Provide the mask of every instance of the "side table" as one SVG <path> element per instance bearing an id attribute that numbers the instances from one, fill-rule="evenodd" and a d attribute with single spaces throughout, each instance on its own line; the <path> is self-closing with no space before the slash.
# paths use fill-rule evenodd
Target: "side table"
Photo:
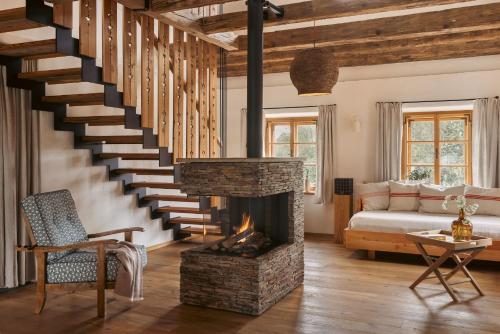
<path id="1" fill-rule="evenodd" d="M 454 241 L 449 231 L 439 230 L 434 230 L 430 231 L 416 232 L 406 234 L 407 239 L 413 241 L 429 267 L 409 288 L 414 289 L 425 279 L 437 278 L 444 287 L 455 303 L 460 301 L 458 297 L 451 287 L 453 285 L 465 283 L 471 283 L 480 295 L 485 296 L 479 285 L 466 266 L 482 251 L 492 244 L 493 239 L 474 235 L 470 241 Z M 440 271 L 439 267 L 450 257 L 455 261 L 456 267 L 449 272 L 444 274 Z M 430 256 L 423 245 L 443 248 L 443 254 L 436 259 Z M 467 278 L 465 281 L 450 283 L 449 280 L 459 271 L 463 272 Z M 436 276 L 429 276 L 432 272 Z"/>

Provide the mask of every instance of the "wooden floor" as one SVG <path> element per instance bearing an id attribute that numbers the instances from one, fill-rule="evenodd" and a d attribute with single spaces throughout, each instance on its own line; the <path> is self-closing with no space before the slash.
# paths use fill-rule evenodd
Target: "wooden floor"
<path id="1" fill-rule="evenodd" d="M 477 262 L 470 267 L 488 296 L 478 298 L 469 285 L 457 286 L 461 297 L 469 301 L 454 306 L 441 286 L 431 282 L 422 284 L 415 293 L 407 287 L 425 268 L 422 260 L 414 256 L 382 255 L 376 261 L 367 260 L 364 252 L 352 252 L 317 237 L 308 237 L 306 243 L 306 275 L 304 284 L 260 317 L 247 316 L 228 312 L 188 306 L 179 303 L 179 252 L 193 246 L 185 243 L 177 244 L 150 253 L 148 266 L 145 275 L 145 301 L 132 305 L 108 292 L 108 319 L 102 320 L 96 319 L 95 292 L 91 291 L 73 294 L 57 293 L 49 294 L 48 303 L 42 315 L 37 316 L 32 313 L 34 298 L 33 286 L 0 294 L 0 333 L 192 333 L 196 334 L 211 333 L 223 334 L 228 333 L 398 333 L 500 333 L 500 266 L 496 263 Z"/>

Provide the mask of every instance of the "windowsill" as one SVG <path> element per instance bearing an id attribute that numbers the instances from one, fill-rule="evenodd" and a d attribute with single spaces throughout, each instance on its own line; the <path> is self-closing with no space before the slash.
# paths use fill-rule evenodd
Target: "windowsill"
<path id="1" fill-rule="evenodd" d="M 304 195 L 315 195 L 315 192 L 304 192 Z"/>

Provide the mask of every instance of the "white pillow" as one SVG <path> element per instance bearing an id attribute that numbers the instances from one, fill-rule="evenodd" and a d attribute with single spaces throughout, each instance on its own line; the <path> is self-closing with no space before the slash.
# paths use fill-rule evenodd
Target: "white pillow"
<path id="1" fill-rule="evenodd" d="M 464 185 L 453 187 L 447 187 L 436 185 L 430 185 L 420 184 L 420 207 L 419 211 L 426 213 L 449 214 L 458 215 L 458 210 L 455 201 L 450 201 L 449 205 L 448 210 L 443 209 L 442 204 L 446 196 L 451 195 L 453 200 L 456 199 L 456 196 L 464 195 L 465 186 Z"/>
<path id="2" fill-rule="evenodd" d="M 389 182 L 379 182 L 381 183 L 376 183 L 358 184 L 359 195 L 361 199 L 362 203 L 362 210 L 364 211 L 383 210 L 387 210 L 389 206 Z"/>
<path id="3" fill-rule="evenodd" d="M 407 184 L 393 181 L 389 181 L 390 195 L 390 200 L 389 211 L 418 211 L 420 203 L 419 198 L 419 184 Z"/>
<path id="4" fill-rule="evenodd" d="M 477 204 L 480 206 L 475 214 L 485 215 L 489 215 L 500 216 L 500 188 L 485 188 L 470 186 L 466 186 L 465 191 L 465 196 L 467 200 L 467 204 Z"/>

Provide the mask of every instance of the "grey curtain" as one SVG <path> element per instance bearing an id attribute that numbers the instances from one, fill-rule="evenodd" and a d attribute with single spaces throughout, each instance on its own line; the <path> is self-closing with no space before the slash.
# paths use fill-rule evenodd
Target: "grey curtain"
<path id="1" fill-rule="evenodd" d="M 31 110 L 30 93 L 19 89 L 8 88 L 6 84 L 6 67 L 0 67 L 0 184 L 0 286 L 9 288 L 18 286 L 35 279 L 35 262 L 32 254 L 16 253 L 15 245 L 26 245 L 30 242 L 23 222 L 19 204 L 21 199 L 40 190 L 40 164 L 39 116 L 37 112 Z M 34 70 L 37 64 L 33 61 L 24 64 L 25 70 Z"/>
<path id="2" fill-rule="evenodd" d="M 397 180 L 401 179 L 402 137 L 403 123 L 402 104 L 395 102 L 378 102 L 376 106 L 378 117 L 376 151 L 376 177 L 378 181 Z"/>
<path id="3" fill-rule="evenodd" d="M 474 104 L 472 127 L 473 173 L 473 184 L 482 187 L 500 187 L 500 102 L 498 98 L 477 99 Z"/>
<path id="4" fill-rule="evenodd" d="M 319 106 L 319 111 L 317 133 L 317 181 L 315 202 L 321 204 L 325 204 L 333 202 L 334 182 L 336 167 L 336 106 L 334 105 Z"/>

